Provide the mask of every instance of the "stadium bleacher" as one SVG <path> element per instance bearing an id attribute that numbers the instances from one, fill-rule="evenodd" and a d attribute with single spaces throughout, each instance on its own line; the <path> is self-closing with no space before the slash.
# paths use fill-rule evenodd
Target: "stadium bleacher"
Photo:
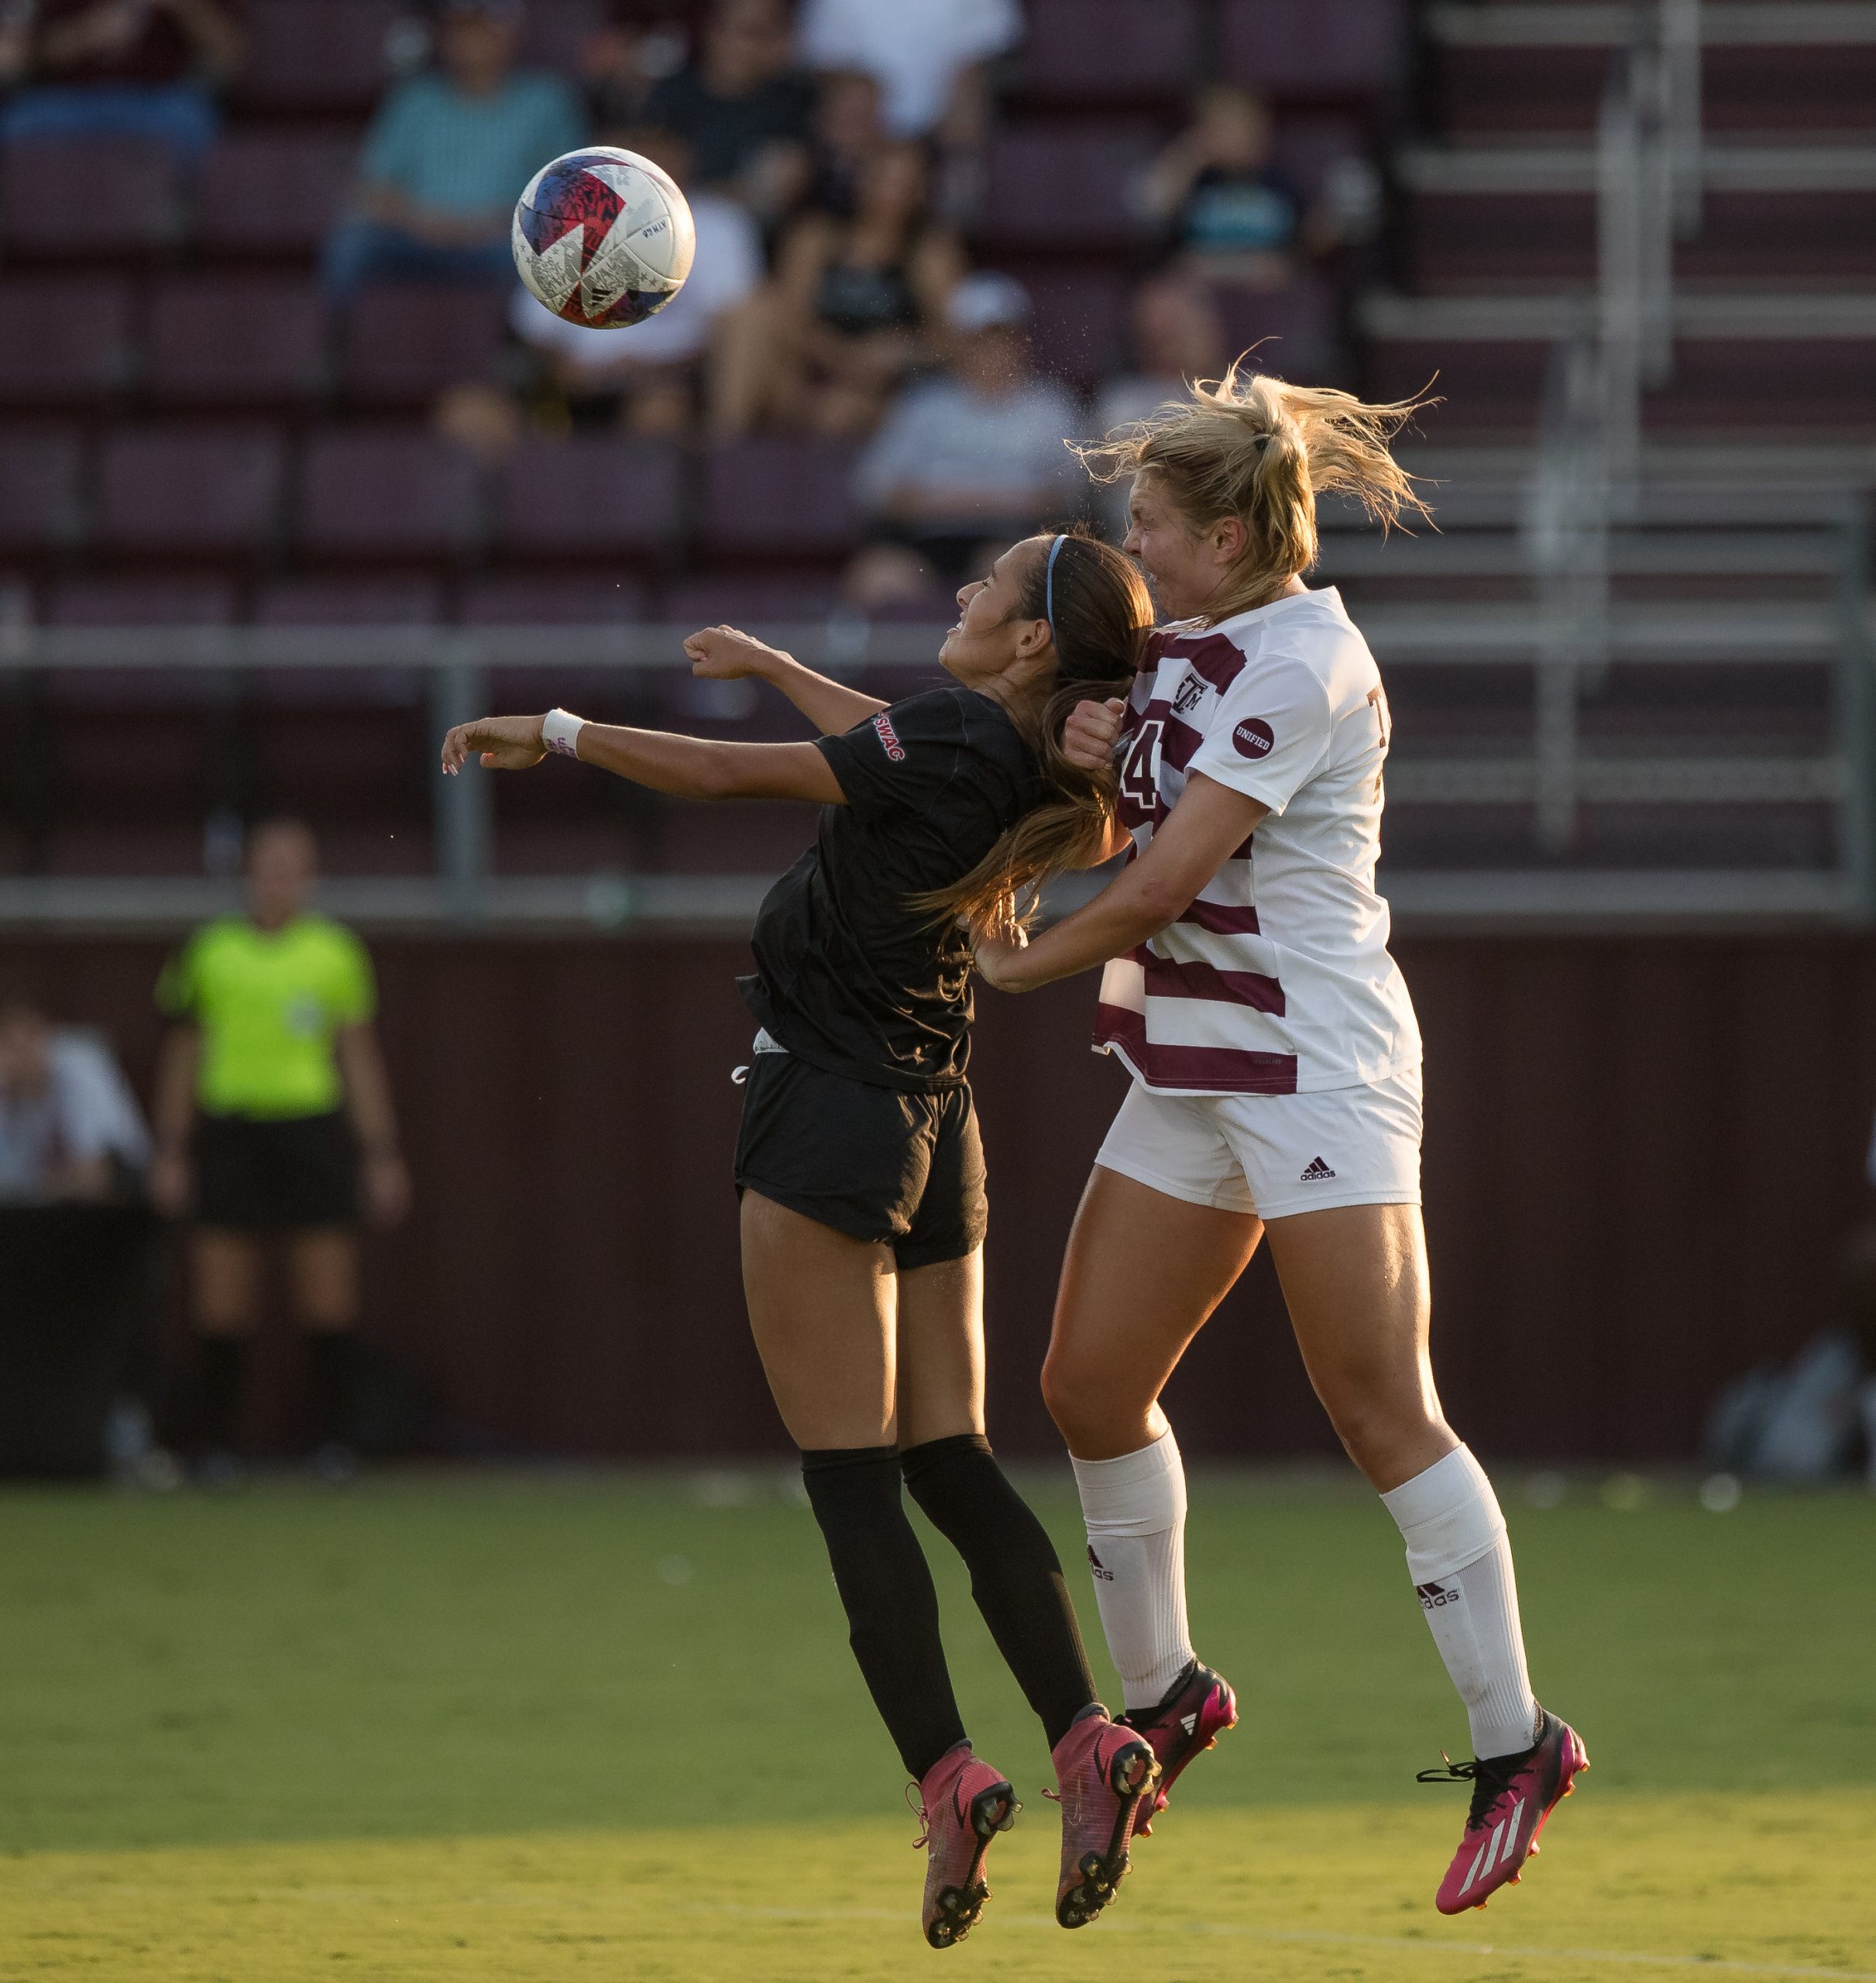
<path id="1" fill-rule="evenodd" d="M 1780 757 L 1743 847 L 1723 797 L 1648 796 L 1646 777 L 1591 769 L 1567 846 L 1538 830 L 1527 750 L 1539 668 L 1530 634 L 1539 593 L 1518 525 L 1553 347 L 1596 279 L 1595 122 L 1621 23 L 1589 0 L 1031 0 L 1026 44 L 1002 63 L 968 232 L 972 258 L 1029 286 L 1041 363 L 1087 397 L 1123 363 L 1129 305 L 1156 249 L 1133 188 L 1204 79 L 1235 79 L 1273 102 L 1281 169 L 1312 198 L 1353 160 L 1386 176 L 1386 225 L 1377 242 L 1307 266 L 1287 287 L 1221 298 L 1231 348 L 1262 344 L 1274 369 L 1403 397 L 1438 380 L 1414 462 L 1436 479 L 1442 534 L 1389 542 L 1332 518 L 1321 575 L 1345 586 L 1391 675 L 1398 717 L 1390 864 L 1407 871 L 1480 866 L 1818 868 L 1843 854 L 1840 664 L 1860 530 L 1850 505 L 1876 466 L 1876 294 L 1867 277 L 1876 212 L 1876 9 L 1852 0 L 1787 9 L 1706 0 L 1702 19 L 1703 224 L 1676 252 L 1673 376 L 1644 400 L 1644 448 L 1679 490 L 1616 549 L 1620 665 L 1584 689 L 1578 743 L 1658 765 L 1671 756 Z M 645 627 L 727 620 L 785 628 L 885 685 L 903 683 L 911 628 L 855 627 L 839 581 L 862 531 L 848 488 L 853 442 L 768 432 L 723 442 L 533 434 L 496 464 L 442 436 L 429 414 L 447 389 L 509 376 L 506 298 L 490 290 L 376 287 L 341 315 L 321 301 L 314 273 L 369 108 L 419 43 L 397 0 L 255 0 L 251 51 L 219 139 L 194 174 L 144 145 L 45 141 L 14 143 L 0 160 L 0 622 L 16 665 L 37 629 L 137 643 L 141 630 L 303 631 L 311 668 L 320 629 L 425 631 L 503 693 L 589 686 L 591 706 L 753 734 L 762 717 L 697 700 L 685 677 L 606 670 L 579 629 L 607 630 L 621 655 Z M 43 724 L 48 773 L 11 790 L 0 815 L 0 875 L 197 873 L 228 807 L 304 806 L 362 875 L 420 872 L 432 852 L 431 696 L 421 668 L 356 655 L 305 679 L 241 668 L 252 639 L 167 672 L 88 650 L 83 669 L 7 668 L 9 713 Z M 660 865 L 684 835 L 645 828 L 657 802 L 623 803 L 596 782 L 493 799 L 498 870 Z M 1658 651 L 1658 629 L 1684 605 L 1683 626 L 1769 628 L 1764 654 L 1703 671 Z M 534 0 L 527 57 L 569 70 L 608 10 L 582 0 Z M 772 872 L 792 841 L 756 809 L 707 829 L 727 872 Z M 566 630 L 565 671 L 518 673 L 478 641 L 526 627 Z M 162 768 L 125 772 L 122 742 L 153 703 L 163 707 Z M 1764 484 L 1799 491 L 1795 520 L 1769 535 L 1740 527 Z M 312 767 L 347 708 L 372 774 Z M 1453 763 L 1469 751 L 1496 765 L 1455 798 Z M 1699 490 L 1734 492 L 1702 523 Z"/>

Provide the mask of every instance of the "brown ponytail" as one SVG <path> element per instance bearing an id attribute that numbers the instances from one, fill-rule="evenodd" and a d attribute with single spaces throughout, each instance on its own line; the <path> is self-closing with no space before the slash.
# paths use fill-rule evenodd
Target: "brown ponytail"
<path id="1" fill-rule="evenodd" d="M 1018 897 L 1050 874 L 1088 864 L 1102 847 L 1114 811 L 1117 780 L 1111 768 L 1092 773 L 1070 762 L 1061 750 L 1063 726 L 1078 703 L 1128 696 L 1154 620 L 1151 597 L 1136 566 L 1111 546 L 1079 532 L 1065 537 L 1055 558 L 1051 613 L 1047 552 L 1033 559 L 1012 617 L 1050 620 L 1057 657 L 1057 683 L 1038 715 L 1025 728 L 1040 761 L 1049 797 L 1007 830 L 976 867 L 955 884 L 916 899 L 917 906 L 993 933 L 1007 932 L 1026 919 L 1015 908 Z"/>
<path id="2" fill-rule="evenodd" d="M 1425 400 L 1371 405 L 1335 389 L 1304 387 L 1242 369 L 1239 361 L 1218 380 L 1195 382 L 1187 400 L 1167 402 L 1147 418 L 1075 451 L 1097 481 L 1112 482 L 1129 475 L 1149 476 L 1193 530 L 1204 530 L 1228 516 L 1239 517 L 1248 531 L 1243 557 L 1203 617 L 1212 624 L 1273 600 L 1318 556 L 1316 497 L 1324 492 L 1350 495 L 1385 526 L 1397 522 L 1404 511 L 1431 514 L 1407 473 L 1392 459 L 1389 443 Z"/>

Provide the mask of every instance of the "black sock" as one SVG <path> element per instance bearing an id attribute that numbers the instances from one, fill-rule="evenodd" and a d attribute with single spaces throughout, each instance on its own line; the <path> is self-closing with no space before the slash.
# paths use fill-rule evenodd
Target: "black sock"
<path id="1" fill-rule="evenodd" d="M 249 1345 L 245 1338 L 200 1334 L 196 1339 L 194 1431 L 198 1451 L 230 1452 L 235 1447 L 242 1397 L 242 1382 Z"/>
<path id="2" fill-rule="evenodd" d="M 802 1455 L 803 1476 L 811 1505 L 824 1536 L 836 1584 L 850 1624 L 850 1642 L 871 1694 L 910 1775 L 921 1780 L 941 1756 L 965 1738 L 940 1641 L 936 1596 L 926 1559 L 902 1504 L 898 1454 L 893 1447 L 808 1450 Z"/>
<path id="3" fill-rule="evenodd" d="M 1052 1749 L 1097 1694 L 1057 1552 L 1039 1519 L 1008 1482 L 982 1435 L 963 1435 L 928 1442 L 902 1455 L 903 1476 L 916 1503 L 957 1550 L 971 1572 L 973 1596 L 1005 1660 L 1043 1724 Z"/>
<path id="4" fill-rule="evenodd" d="M 315 1445 L 349 1445 L 352 1440 L 356 1347 L 356 1332 L 348 1329 L 306 1331 L 304 1339 L 312 1397 Z"/>

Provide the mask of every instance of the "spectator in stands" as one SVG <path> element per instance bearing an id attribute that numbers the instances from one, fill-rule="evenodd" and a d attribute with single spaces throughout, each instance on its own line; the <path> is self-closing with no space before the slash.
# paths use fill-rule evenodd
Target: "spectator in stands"
<path id="1" fill-rule="evenodd" d="M 874 427 L 887 396 L 912 368 L 931 356 L 932 335 L 943 322 L 945 302 L 965 272 L 964 252 L 954 232 L 928 211 L 928 167 L 922 147 L 902 142 L 882 147 L 863 172 L 851 219 L 810 211 L 795 221 L 779 245 L 775 289 L 776 411 L 785 419 L 829 435 L 864 435 Z"/>
<path id="2" fill-rule="evenodd" d="M 402 1218 L 411 1197 L 386 1075 L 373 1026 L 376 996 L 369 957 L 355 935 L 307 908 L 318 865 L 314 838 L 304 823 L 279 820 L 256 827 L 247 847 L 248 913 L 205 925 L 167 965 L 158 985 L 158 1003 L 174 1022 L 160 1063 L 151 1191 L 159 1209 L 192 1216 L 191 1318 L 196 1335 L 197 1439 L 208 1478 L 230 1475 L 246 1349 L 260 1320 L 265 1241 L 276 1234 L 284 1239 L 290 1302 L 305 1338 L 314 1393 L 318 1465 L 331 1475 L 348 1472 L 359 1297 L 356 1225 L 362 1207 L 379 1224 Z"/>
<path id="3" fill-rule="evenodd" d="M 1016 0 L 806 0 L 800 16 L 799 39 L 803 59 L 816 70 L 863 72 L 876 78 L 882 93 L 885 123 L 891 135 L 902 138 L 934 138 L 947 147 L 970 147 L 981 142 L 988 112 L 988 64 L 1021 40 L 1023 22 Z"/>
<path id="4" fill-rule="evenodd" d="M 1215 301 L 1202 283 L 1170 276 L 1141 286 L 1131 310 L 1129 369 L 1105 383 L 1095 401 L 1094 428 L 1098 435 L 1142 419 L 1166 400 L 1184 397 L 1191 381 L 1221 376 L 1228 360 L 1225 332 Z M 1116 541 L 1125 534 L 1128 486 L 1125 481 L 1097 489 L 1094 501 L 1105 531 Z"/>
<path id="5" fill-rule="evenodd" d="M 105 1040 L 88 1029 L 53 1026 L 31 988 L 22 983 L 0 983 L 0 1201 L 40 1203 L 73 1199 L 104 1199 L 130 1190 L 139 1178 L 149 1156 L 148 1135 L 133 1095 Z"/>
<path id="6" fill-rule="evenodd" d="M 163 143 L 185 160 L 199 156 L 212 142 L 219 125 L 218 94 L 239 72 L 247 49 L 241 0 L 14 0 L 0 36 L 0 59 L 17 67 L 26 87 L 0 112 L 0 141 L 36 138 L 137 137 Z"/>
<path id="7" fill-rule="evenodd" d="M 556 76 L 513 73 L 511 64 L 521 15 L 513 0 L 443 0 L 438 24 L 439 68 L 397 84 L 378 109 L 361 153 L 352 213 L 328 239 L 321 272 L 328 295 L 342 302 L 364 285 L 387 280 L 511 284 L 514 278 L 509 242 L 513 204 L 539 167 L 582 142 L 583 116 L 572 90 Z"/>
<path id="8" fill-rule="evenodd" d="M 881 539 L 919 552 L 947 579 L 960 576 L 986 540 L 1009 541 L 1029 532 L 1072 503 L 1077 483 L 1064 442 L 1081 424 L 1075 403 L 1065 390 L 1036 376 L 1027 333 L 1031 305 L 1022 286 L 1005 275 L 981 272 L 969 275 L 954 288 L 945 307 L 951 360 L 947 374 L 914 382 L 902 390 L 857 468 L 854 491 Z"/>
<path id="9" fill-rule="evenodd" d="M 1311 209 L 1299 190 L 1273 166 L 1273 126 L 1266 106 L 1252 92 L 1221 84 L 1199 93 L 1191 125 L 1166 148 L 1140 180 L 1136 194 L 1142 214 L 1166 232 L 1179 269 L 1202 280 L 1262 288 L 1278 288 L 1291 279 L 1300 256 L 1324 253 L 1337 244 L 1337 227 L 1332 212 Z"/>
<path id="10" fill-rule="evenodd" d="M 523 288 L 516 290 L 511 316 L 517 335 L 541 355 L 554 392 L 576 424 L 621 424 L 637 434 L 675 435 L 690 430 L 701 398 L 707 430 L 720 438 L 744 431 L 754 417 L 764 358 L 765 321 L 751 306 L 764 273 L 761 239 L 752 216 L 739 202 L 701 184 L 689 194 L 697 242 L 692 273 L 676 297 L 659 312 L 626 334 L 575 325 L 555 315 Z M 641 131 L 625 133 L 621 141 L 660 164 L 682 184 L 692 180 L 688 146 L 668 132 Z"/>
<path id="11" fill-rule="evenodd" d="M 811 169 L 805 205 L 809 210 L 840 218 L 850 218 L 855 210 L 861 182 L 887 140 L 881 116 L 881 92 L 876 78 L 861 72 L 836 72 L 823 74 L 818 86 L 812 136 Z"/>
<path id="12" fill-rule="evenodd" d="M 696 183 L 732 194 L 765 222 L 776 220 L 797 201 L 806 186 L 809 169 L 809 141 L 814 100 L 813 80 L 795 68 L 788 12 L 782 0 L 716 0 L 708 12 L 699 59 L 651 88 L 644 102 L 644 121 L 677 134 L 691 149 Z"/>

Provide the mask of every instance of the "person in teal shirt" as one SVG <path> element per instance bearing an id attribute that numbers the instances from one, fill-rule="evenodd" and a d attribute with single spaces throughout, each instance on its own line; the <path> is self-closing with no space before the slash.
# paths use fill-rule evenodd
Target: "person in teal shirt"
<path id="1" fill-rule="evenodd" d="M 303 823 L 276 820 L 255 828 L 247 850 L 248 914 L 219 918 L 200 929 L 167 964 L 157 985 L 157 1003 L 173 1022 L 159 1067 L 150 1193 L 160 1210 L 191 1218 L 190 1312 L 197 1342 L 192 1444 L 209 1479 L 232 1474 L 246 1352 L 259 1325 L 268 1239 L 283 1240 L 290 1304 L 307 1343 L 316 1418 L 315 1455 L 324 1472 L 349 1472 L 359 1298 L 357 1225 L 362 1212 L 387 1225 L 403 1218 L 411 1198 L 386 1073 L 373 1027 L 376 996 L 369 956 L 353 933 L 306 907 L 317 870 L 317 844 Z"/>
<path id="2" fill-rule="evenodd" d="M 509 243 L 513 205 L 536 170 L 584 141 L 584 115 L 571 88 L 551 74 L 515 74 L 511 67 L 521 11 L 510 0 L 444 0 L 437 19 L 438 68 L 399 83 L 378 108 L 361 152 L 352 212 L 327 241 L 321 276 L 328 295 L 342 304 L 362 287 L 379 281 L 483 282 L 506 285 L 515 280 Z"/>

